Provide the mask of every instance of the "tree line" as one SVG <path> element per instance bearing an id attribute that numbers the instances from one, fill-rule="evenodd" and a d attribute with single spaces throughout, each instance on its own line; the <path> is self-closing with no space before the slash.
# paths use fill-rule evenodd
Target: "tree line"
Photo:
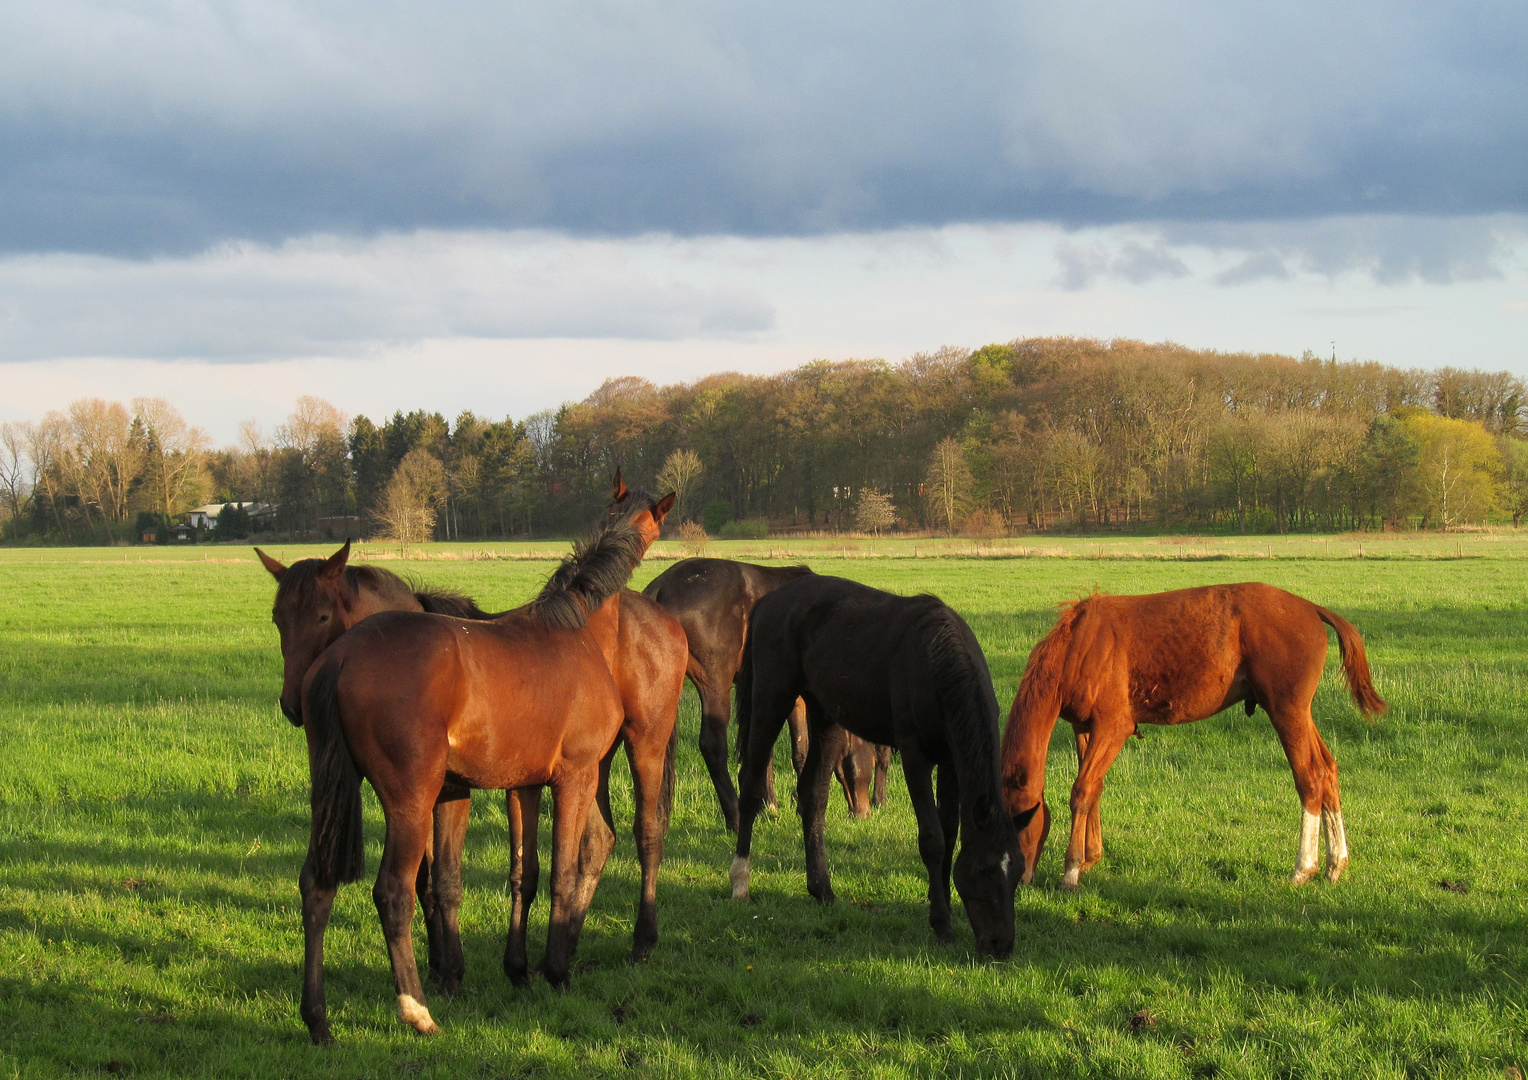
<path id="1" fill-rule="evenodd" d="M 131 535 L 146 519 L 171 520 L 198 503 L 254 502 L 273 508 L 263 524 L 291 537 L 389 534 L 405 541 L 542 536 L 574 532 L 604 505 L 611 473 L 680 494 L 679 518 L 723 528 L 790 530 L 928 529 L 987 535 L 1045 530 L 1206 528 L 1245 532 L 1461 526 L 1498 518 L 1517 524 L 1528 510 L 1528 400 L 1522 380 L 1502 371 L 1397 369 L 1379 363 L 1220 352 L 1124 340 L 1031 338 L 971 350 L 948 348 L 902 361 L 815 362 L 771 377 L 725 373 L 663 387 L 635 377 L 612 378 L 587 398 L 514 421 L 416 410 L 376 422 L 307 396 L 269 437 L 248 420 L 235 444 L 219 449 L 163 399 L 81 400 L 34 423 L 0 424 L 0 512 L 7 538 L 102 543 Z"/>

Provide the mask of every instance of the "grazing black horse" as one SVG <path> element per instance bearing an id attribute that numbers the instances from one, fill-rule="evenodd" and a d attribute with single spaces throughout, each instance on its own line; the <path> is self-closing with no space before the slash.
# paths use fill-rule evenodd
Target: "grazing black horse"
<path id="1" fill-rule="evenodd" d="M 771 567 L 720 559 L 692 558 L 679 561 L 647 585 L 643 594 L 676 616 L 688 637 L 690 658 L 687 673 L 700 696 L 702 717 L 699 745 L 729 830 L 738 831 L 738 797 L 728 771 L 727 731 L 732 711 L 731 691 L 742 658 L 750 611 L 759 598 L 788 582 L 813 573 L 805 566 Z M 774 804 L 771 776 L 766 772 L 766 800 Z"/>
<path id="2" fill-rule="evenodd" d="M 739 737 L 746 735 L 737 851 L 731 873 L 734 898 L 747 898 L 752 827 L 763 805 L 764 763 L 797 697 L 806 701 L 810 746 L 796 794 L 805 840 L 808 892 L 822 902 L 833 902 L 824 844 L 824 818 L 833 762 L 841 756 L 845 732 L 899 749 L 918 826 L 919 849 L 929 875 L 930 922 L 940 942 L 951 943 L 949 885 L 957 833 L 965 837 L 952 871 L 981 953 L 1008 956 L 1014 941 L 1014 891 L 1025 871 L 1015 829 L 1024 825 L 1006 813 L 1000 788 L 998 708 L 984 656 L 969 626 L 935 596 L 901 597 L 836 577 L 813 575 L 784 584 L 759 600 L 753 609 L 739 682 Z M 938 798 L 932 775 L 938 767 Z"/>

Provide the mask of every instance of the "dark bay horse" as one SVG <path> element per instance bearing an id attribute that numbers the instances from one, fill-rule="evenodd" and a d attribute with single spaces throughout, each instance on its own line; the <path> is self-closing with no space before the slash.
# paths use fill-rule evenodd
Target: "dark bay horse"
<path id="1" fill-rule="evenodd" d="M 742 659 L 750 611 L 759 598 L 790 581 L 813 572 L 805 566 L 770 567 L 724 559 L 688 558 L 675 563 L 646 586 L 643 593 L 674 614 L 683 626 L 690 647 L 689 676 L 700 697 L 702 717 L 699 744 L 729 831 L 738 831 L 738 796 L 729 774 L 727 756 L 727 729 L 732 715 L 732 690 Z M 890 750 L 865 746 L 848 745 L 844 758 L 831 766 L 843 787 L 852 815 L 863 818 L 884 801 Z M 799 776 L 806 754 L 807 735 L 804 706 L 799 705 L 790 716 L 793 767 Z M 766 775 L 766 803 L 775 806 L 771 759 Z M 873 776 L 874 794 L 868 794 Z"/>
<path id="2" fill-rule="evenodd" d="M 432 833 L 431 812 L 446 785 L 517 790 L 550 784 L 554 793 L 552 909 L 543 971 L 551 983 L 565 985 L 589 899 L 615 839 L 594 806 L 601 764 L 619 734 L 624 715 L 620 694 L 600 642 L 617 640 L 620 590 L 659 529 L 651 514 L 598 530 L 562 564 L 534 602 L 486 623 L 416 612 L 383 612 L 363 621 L 329 647 L 305 677 L 302 700 L 313 787 L 310 849 L 300 878 L 305 936 L 305 969 L 302 1014 L 316 1043 L 330 1040 L 322 978 L 323 938 L 338 883 L 355 880 L 362 871 L 360 780 L 369 780 L 383 807 L 387 827 L 382 862 L 373 893 L 388 945 L 401 1019 L 423 1034 L 437 1030 L 424 1001 L 410 937 L 414 882 Z M 438 831 L 434 836 L 437 868 L 447 862 Z"/>
<path id="3" fill-rule="evenodd" d="M 640 897 L 634 929 L 633 959 L 646 960 L 657 940 L 656 882 L 672 801 L 676 719 L 687 657 L 682 628 L 671 615 L 639 594 L 624 588 L 618 598 L 618 639 L 602 643 L 626 711 L 621 731 L 634 783 L 634 832 L 641 871 Z M 349 542 L 328 559 L 302 559 L 287 567 L 258 549 L 254 549 L 279 585 L 272 617 L 280 630 L 286 676 L 281 705 L 286 712 L 289 686 L 300 689 L 301 677 L 325 648 L 363 618 L 381 611 L 425 611 L 468 619 L 497 618 L 458 593 L 418 588 L 381 567 L 348 567 Z M 469 789 L 448 783 L 434 811 L 434 829 L 449 860 L 436 871 L 433 844 L 420 868 L 416 890 L 426 920 L 430 973 L 448 995 L 458 990 L 464 969 L 456 918 L 461 899 L 459 862 L 470 810 Z M 510 877 L 517 935 L 505 968 L 518 985 L 528 980 L 523 929 L 537 891 L 539 874 L 534 823 L 539 815 L 540 788 L 511 793 L 507 801 L 512 859 Z M 648 515 L 659 526 L 671 504 L 631 490 L 617 480 L 609 520 Z M 608 826 L 614 828 L 607 788 L 611 754 L 602 761 L 597 804 Z"/>
<path id="4" fill-rule="evenodd" d="M 1293 882 L 1301 885 L 1317 875 L 1320 833 L 1324 822 L 1327 879 L 1335 882 L 1349 862 L 1335 760 L 1314 726 L 1311 706 L 1328 654 L 1327 625 L 1337 634 L 1345 676 L 1356 705 L 1368 718 L 1385 713 L 1387 706 L 1374 690 L 1362 637 L 1353 625 L 1329 610 L 1262 582 L 1193 588 L 1140 596 L 1096 595 L 1066 606 L 1053 629 L 1033 648 L 1009 717 L 1002 750 L 1004 804 L 1015 816 L 1033 815 L 1019 831 L 1029 883 L 1049 830 L 1050 812 L 1043 799 L 1045 765 L 1051 733 L 1059 716 L 1073 724 L 1080 765 L 1070 798 L 1071 830 L 1061 885 L 1071 890 L 1102 855 L 1100 801 L 1105 774 L 1130 735 L 1142 724 L 1182 724 L 1204 719 L 1240 702 L 1249 716 L 1261 705 L 1271 720 L 1291 766 L 1304 813 Z"/>
<path id="5" fill-rule="evenodd" d="M 734 898 L 747 898 L 752 830 L 763 803 L 764 764 L 798 696 L 806 702 L 810 745 L 798 789 L 809 894 L 824 902 L 833 902 L 824 844 L 824 812 L 832 776 L 826 764 L 840 757 L 845 730 L 869 742 L 898 747 L 918 825 L 918 846 L 929 877 L 930 922 L 940 942 L 953 942 L 949 890 L 951 871 L 982 953 L 1006 957 L 1014 942 L 1014 891 L 1024 870 L 1013 819 L 1004 811 L 998 765 L 998 709 L 984 656 L 968 625 L 951 609 L 933 596 L 901 597 L 836 577 L 811 575 L 786 583 L 760 599 L 753 609 L 739 682 L 739 735 L 746 735 L 737 851 L 731 872 Z M 959 858 L 953 857 L 958 833 L 964 832 Z"/>

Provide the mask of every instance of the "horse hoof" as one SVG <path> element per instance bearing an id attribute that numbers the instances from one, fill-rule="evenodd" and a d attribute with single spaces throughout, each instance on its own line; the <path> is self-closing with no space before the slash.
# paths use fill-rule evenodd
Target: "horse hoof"
<path id="1" fill-rule="evenodd" d="M 747 900 L 749 896 L 750 872 L 748 857 L 736 856 L 729 872 L 733 900 Z"/>
<path id="2" fill-rule="evenodd" d="M 322 1046 L 332 1045 L 335 1041 L 326 1022 L 325 1024 L 310 1027 L 309 1032 L 311 1040 L 315 1045 Z"/>
<path id="3" fill-rule="evenodd" d="M 421 1035 L 437 1035 L 440 1030 L 433 1020 L 426 1006 L 408 994 L 400 994 L 397 999 L 400 1017 L 403 1022 Z"/>
<path id="4" fill-rule="evenodd" d="M 933 930 L 937 942 L 941 945 L 949 946 L 955 943 L 956 938 L 951 928 L 947 927 L 939 927 L 935 926 Z"/>
<path id="5" fill-rule="evenodd" d="M 1058 886 L 1063 890 L 1070 892 L 1078 891 L 1080 887 L 1080 870 L 1076 869 L 1066 870 Z"/>
<path id="6" fill-rule="evenodd" d="M 1290 879 L 1290 883 L 1295 886 L 1303 885 L 1311 881 L 1317 874 L 1317 867 L 1309 867 L 1311 868 L 1297 869 Z"/>
<path id="7" fill-rule="evenodd" d="M 1339 861 L 1328 865 L 1325 874 L 1326 880 L 1330 883 L 1336 883 L 1344 872 L 1348 863 L 1348 859 L 1344 858 Z"/>

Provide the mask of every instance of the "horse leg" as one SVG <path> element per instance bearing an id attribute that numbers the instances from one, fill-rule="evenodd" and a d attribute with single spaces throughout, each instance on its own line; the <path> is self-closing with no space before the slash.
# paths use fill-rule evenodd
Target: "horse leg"
<path id="1" fill-rule="evenodd" d="M 1121 724 L 1095 712 L 1092 735 L 1084 742 L 1078 740 L 1084 755 L 1071 794 L 1071 834 L 1066 854 L 1061 887 L 1070 890 L 1078 889 L 1082 872 L 1096 863 L 1102 852 L 1101 838 L 1096 841 L 1089 840 L 1098 820 L 1098 804 L 1103 788 L 1103 778 L 1121 749 L 1133 726 L 1128 720 Z M 1094 856 L 1093 861 L 1088 861 L 1090 853 Z"/>
<path id="2" fill-rule="evenodd" d="M 757 697 L 749 703 L 747 718 L 740 707 L 740 729 L 746 729 L 748 735 L 747 752 L 743 754 L 740 772 L 741 793 L 739 803 L 736 852 L 729 874 L 733 899 L 746 900 L 749 895 L 751 841 L 754 823 L 764 804 L 766 771 L 773 746 L 794 704 L 795 694 L 770 693 L 761 689 Z"/>
<path id="3" fill-rule="evenodd" d="M 1268 711 L 1291 767 L 1303 812 L 1295 870 L 1291 878 L 1292 884 L 1299 885 L 1311 880 L 1318 874 L 1322 819 L 1329 804 L 1333 809 L 1328 828 L 1328 873 L 1334 881 L 1345 866 L 1347 857 L 1345 831 L 1342 827 L 1336 787 L 1335 762 L 1316 730 L 1307 705 L 1303 708 L 1274 701 Z"/>
<path id="4" fill-rule="evenodd" d="M 321 887 L 317 884 L 311 854 L 304 864 L 299 881 L 301 895 L 304 933 L 304 981 L 300 1011 L 315 1045 L 334 1042 L 327 1021 L 323 974 L 324 937 L 337 890 L 336 886 Z"/>
<path id="5" fill-rule="evenodd" d="M 432 973 L 442 993 L 449 997 L 459 992 L 465 971 L 465 963 L 461 947 L 459 913 L 462 900 L 462 855 L 471 808 L 470 789 L 447 787 L 434 807 L 432 844 L 434 851 L 431 873 L 435 924 L 425 923 L 431 934 L 431 951 L 436 963 Z"/>
<path id="6" fill-rule="evenodd" d="M 847 732 L 837 724 L 813 724 L 816 730 L 811 733 L 809 748 L 798 786 L 797 801 L 803 829 L 808 893 L 820 902 L 831 904 L 836 900 L 831 886 L 825 846 L 825 824 L 826 808 L 831 793 L 832 773 L 829 763 L 843 758 Z"/>
<path id="7" fill-rule="evenodd" d="M 551 911 L 542 971 L 550 984 L 564 988 L 569 984 L 571 960 L 584 914 L 579 905 L 580 852 L 586 838 L 598 782 L 598 763 L 579 769 L 565 768 L 553 782 L 554 809 Z M 588 867 L 596 878 L 603 864 L 596 845 L 590 849 Z"/>
<path id="8" fill-rule="evenodd" d="M 401 1021 L 421 1034 L 434 1034 L 439 1031 L 427 1008 L 415 958 L 411 927 L 415 904 L 412 882 L 430 844 L 431 816 L 427 809 L 389 806 L 384 802 L 387 820 L 387 837 L 373 896 L 388 948 Z"/>
<path id="9" fill-rule="evenodd" d="M 658 873 L 663 854 L 666 825 L 662 813 L 662 792 L 667 746 L 650 737 L 639 746 L 636 741 L 627 741 L 627 753 L 633 779 L 635 808 L 633 828 L 641 874 L 641 888 L 638 911 L 634 927 L 632 961 L 640 964 L 648 959 L 658 939 L 658 920 L 656 910 L 656 889 Z"/>
<path id="10" fill-rule="evenodd" d="M 877 745 L 874 748 L 874 784 L 871 802 L 872 808 L 878 808 L 885 804 L 886 798 L 886 790 L 892 751 L 891 746 Z"/>
<path id="11" fill-rule="evenodd" d="M 731 686 L 729 681 L 719 687 L 697 685 L 702 709 L 699 747 L 720 805 L 728 830 L 735 833 L 738 828 L 738 794 L 729 775 L 727 733 L 732 711 Z"/>
<path id="12" fill-rule="evenodd" d="M 1081 868 L 1082 872 L 1090 871 L 1102 858 L 1101 822 L 1101 797 L 1105 784 L 1104 777 L 1099 777 L 1099 797 L 1094 803 L 1088 818 L 1086 836 L 1084 861 Z M 1076 732 L 1079 772 L 1086 753 L 1089 737 L 1086 732 Z"/>
<path id="13" fill-rule="evenodd" d="M 511 857 L 509 882 L 512 902 L 511 915 L 503 964 L 506 974 L 514 985 L 522 988 L 528 985 L 527 935 L 529 911 L 535 900 L 539 878 L 539 865 L 537 847 L 542 788 L 535 786 L 506 792 L 506 807 L 509 824 Z"/>
<path id="14" fill-rule="evenodd" d="M 1348 863 L 1348 850 L 1341 808 L 1337 766 L 1334 758 L 1317 732 L 1316 742 L 1326 762 L 1328 781 L 1324 795 L 1322 812 L 1326 853 L 1326 876 L 1328 881 L 1334 883 L 1339 880 Z"/>
<path id="15" fill-rule="evenodd" d="M 945 831 L 933 785 L 933 766 L 915 746 L 904 745 L 902 749 L 903 769 L 912 807 L 917 820 L 919 853 L 926 868 L 928 878 L 929 922 L 940 944 L 953 944 L 954 938 L 951 923 L 950 889 L 945 848 Z"/>

